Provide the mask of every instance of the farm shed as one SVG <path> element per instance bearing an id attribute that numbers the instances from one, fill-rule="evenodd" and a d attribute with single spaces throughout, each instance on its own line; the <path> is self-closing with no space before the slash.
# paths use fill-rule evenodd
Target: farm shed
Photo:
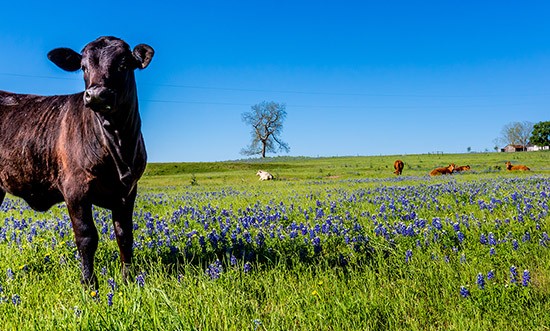
<path id="1" fill-rule="evenodd" d="M 525 149 L 523 145 L 516 145 L 510 144 L 501 149 L 501 152 L 520 152 L 525 150 Z"/>

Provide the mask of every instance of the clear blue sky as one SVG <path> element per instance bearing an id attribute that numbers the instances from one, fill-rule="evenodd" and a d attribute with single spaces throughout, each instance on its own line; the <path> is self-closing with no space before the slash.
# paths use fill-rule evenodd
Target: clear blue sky
<path id="1" fill-rule="evenodd" d="M 146 42 L 157 51 L 149 68 L 136 73 L 145 140 L 150 162 L 187 161 L 219 161 L 243 158 L 238 152 L 250 142 L 250 129 L 241 121 L 241 114 L 250 110 L 250 106 L 265 100 L 286 103 L 287 114 L 281 139 L 289 144 L 291 156 L 398 155 L 441 151 L 447 153 L 492 150 L 503 126 L 513 121 L 548 121 L 550 109 L 550 1 L 268 1 L 99 1 L 13 1 L 3 6 L 0 24 L 0 90 L 37 94 L 68 94 L 83 90 L 82 73 L 65 73 L 47 60 L 46 53 L 56 47 L 69 47 L 79 51 L 88 42 L 102 35 L 114 35 L 127 41 L 132 46 Z"/>

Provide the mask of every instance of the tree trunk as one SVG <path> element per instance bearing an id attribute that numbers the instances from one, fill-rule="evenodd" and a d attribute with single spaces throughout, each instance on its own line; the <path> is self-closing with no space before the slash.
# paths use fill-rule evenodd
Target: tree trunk
<path id="1" fill-rule="evenodd" d="M 262 141 L 262 158 L 263 158 L 267 157 L 265 156 L 266 152 L 266 142 L 264 141 Z"/>

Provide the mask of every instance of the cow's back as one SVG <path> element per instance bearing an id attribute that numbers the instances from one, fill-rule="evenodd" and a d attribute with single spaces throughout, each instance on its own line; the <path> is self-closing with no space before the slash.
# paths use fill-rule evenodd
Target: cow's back
<path id="1" fill-rule="evenodd" d="M 64 120 L 71 103 L 78 100 L 78 95 L 44 97 L 32 95 L 16 94 L 0 91 L 0 186 L 4 191 L 23 198 L 34 208 L 38 210 L 46 210 L 54 203 L 62 201 L 62 196 L 58 189 L 60 169 L 59 156 L 57 148 Z"/>

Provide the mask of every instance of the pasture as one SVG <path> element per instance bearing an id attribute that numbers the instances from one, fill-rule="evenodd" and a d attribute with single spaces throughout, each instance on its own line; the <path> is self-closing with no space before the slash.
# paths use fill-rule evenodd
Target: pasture
<path id="1" fill-rule="evenodd" d="M 550 230 L 548 210 L 550 191 L 550 152 L 528 152 L 511 154 L 495 153 L 316 158 L 276 158 L 228 162 L 149 164 L 140 183 L 134 214 L 135 261 L 131 281 L 124 285 L 110 213 L 100 208 L 93 208 L 100 240 L 96 256 L 99 290 L 91 291 L 80 284 L 79 258 L 65 205 L 59 204 L 43 214 L 32 210 L 21 200 L 8 196 L 0 207 L 0 324 L 3 330 L 331 330 L 439 330 L 498 329 L 515 330 L 550 329 Z M 450 164 L 470 165 L 472 170 L 449 176 L 428 177 L 430 170 Z M 505 161 L 530 166 L 531 172 L 507 172 Z M 405 164 L 402 176 L 393 175 L 393 161 L 399 157 Z M 260 169 L 268 171 L 276 178 L 272 181 L 259 181 L 256 172 Z"/>

